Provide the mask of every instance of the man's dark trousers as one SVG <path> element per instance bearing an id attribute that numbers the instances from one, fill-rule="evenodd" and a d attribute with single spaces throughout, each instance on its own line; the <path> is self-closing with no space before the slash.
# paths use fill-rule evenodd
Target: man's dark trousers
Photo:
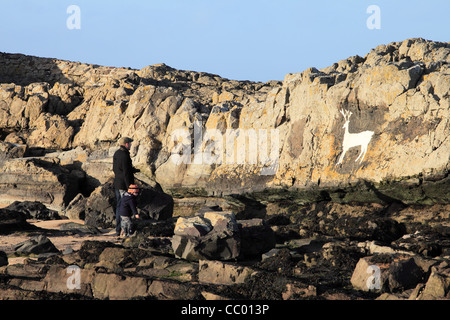
<path id="1" fill-rule="evenodd" d="M 121 231 L 121 220 L 119 212 L 119 210 L 122 198 L 126 191 L 125 190 L 115 189 L 115 193 L 117 201 L 117 205 L 115 215 L 116 213 L 116 235 L 119 236 Z"/>

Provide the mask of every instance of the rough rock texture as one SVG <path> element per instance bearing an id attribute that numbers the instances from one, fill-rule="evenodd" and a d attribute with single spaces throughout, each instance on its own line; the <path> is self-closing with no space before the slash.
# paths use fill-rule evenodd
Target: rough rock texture
<path id="1" fill-rule="evenodd" d="M 58 212 L 53 210 L 48 209 L 46 206 L 39 202 L 25 201 L 21 202 L 17 201 L 5 208 L 12 211 L 17 211 L 21 212 L 25 214 L 26 219 L 50 220 L 55 220 L 60 219 Z"/>
<path id="2" fill-rule="evenodd" d="M 271 191 L 272 198 L 302 200 L 331 199 L 335 201 L 358 201 L 418 203 L 430 204 L 448 202 L 449 124 L 449 44 L 419 39 L 408 40 L 378 46 L 364 57 L 354 56 L 321 70 L 310 68 L 300 73 L 288 74 L 282 82 L 255 83 L 247 81 L 233 81 L 211 74 L 173 69 L 163 64 L 146 67 L 140 70 L 104 67 L 73 62 L 1 53 L 0 58 L 0 135 L 5 139 L 25 142 L 31 155 L 51 149 L 64 150 L 81 147 L 86 156 L 77 162 L 96 184 L 89 191 L 105 182 L 105 173 L 110 171 L 110 149 L 121 136 L 131 136 L 135 141 L 132 152 L 134 163 L 148 179 L 157 181 L 165 191 L 180 196 L 216 196 L 250 193 L 261 200 L 267 197 L 266 189 Z M 180 142 L 179 131 L 189 134 Z M 175 163 L 180 154 L 185 161 Z"/>
<path id="3" fill-rule="evenodd" d="M 448 44 L 415 39 L 377 47 L 364 57 L 351 57 L 322 70 L 311 68 L 301 73 L 287 75 L 283 83 L 270 89 L 264 99 L 213 109 L 206 121 L 205 128 L 219 130 L 225 137 L 227 129 L 277 129 L 279 133 L 279 169 L 274 176 L 261 176 L 261 166 L 247 164 L 239 165 L 226 163 L 200 166 L 196 164 L 176 166 L 168 161 L 156 169 L 156 178 L 160 177 L 164 186 L 173 188 L 177 186 L 203 188 L 210 194 L 216 190 L 218 194 L 250 192 L 266 188 L 290 188 L 298 193 L 314 188 L 327 191 L 337 189 L 344 189 L 343 195 L 331 194 L 327 197 L 339 199 L 354 186 L 366 191 L 365 199 L 381 202 L 393 199 L 409 203 L 427 203 L 448 201 L 449 126 L 448 121 L 449 98 L 448 93 L 449 82 L 448 65 L 450 48 Z M 338 159 L 342 153 L 346 132 L 343 128 L 345 120 L 340 110 L 352 113 L 349 119 L 347 136 L 352 135 L 348 151 L 340 164 Z M 172 121 L 177 121 L 175 117 L 193 113 L 186 108 L 179 108 Z M 361 161 L 357 160 L 362 145 L 366 145 L 367 152 Z M 369 140 L 358 134 L 365 131 L 373 132 Z M 170 173 L 176 172 L 175 178 L 170 181 L 164 179 Z M 444 187 L 443 194 L 435 189 Z M 286 194 L 279 191 L 281 199 Z M 247 144 L 247 152 L 252 151 Z"/>
<path id="4" fill-rule="evenodd" d="M 199 260 L 199 272 L 198 276 L 200 282 L 204 283 L 208 283 L 221 284 L 227 285 L 239 283 L 245 283 L 251 277 L 258 272 L 252 268 L 235 265 L 228 263 L 224 263 L 217 261 L 211 261 Z"/>
<path id="5" fill-rule="evenodd" d="M 108 181 L 95 189 L 91 194 L 89 198 L 84 201 L 79 205 L 78 212 L 84 212 L 86 224 L 94 227 L 105 228 L 115 227 L 116 222 L 116 218 L 115 214 L 117 201 L 112 183 L 112 179 Z M 172 197 L 142 182 L 140 186 L 142 189 L 137 201 L 137 208 L 141 217 L 146 219 L 161 220 L 165 220 L 172 217 L 173 209 L 173 201 Z"/>
<path id="6" fill-rule="evenodd" d="M 422 279 L 424 272 L 416 263 L 411 255 L 385 254 L 370 256 L 362 258 L 357 264 L 351 279 L 352 285 L 358 289 L 368 291 L 387 291 L 392 292 L 414 288 Z"/>
<path id="7" fill-rule="evenodd" d="M 212 74 L 174 69 L 164 64 L 149 66 L 139 70 L 105 67 L 61 60 L 0 53 L 0 204 L 7 205 L 17 201 L 35 201 L 72 218 L 81 218 L 88 225 L 100 228 L 114 227 L 115 196 L 111 184 L 113 155 L 121 136 L 134 138 L 131 154 L 134 166 L 142 171 L 136 175 L 139 184 L 145 187 L 138 205 L 143 218 L 136 223 L 137 234 L 118 245 L 107 242 L 87 242 L 77 251 L 0 267 L 0 299 L 11 299 L 395 299 L 449 299 L 450 228 L 449 187 L 450 130 L 449 126 L 450 44 L 419 39 L 409 39 L 376 47 L 364 57 L 354 56 L 320 70 L 313 68 L 287 75 L 284 80 L 261 83 L 228 80 Z M 0 234 L 52 235 L 30 227 L 26 210 L 0 209 Z M 190 217 L 204 207 L 210 207 L 204 212 L 220 210 L 233 212 L 236 224 L 224 224 L 201 221 L 186 224 L 182 233 L 176 226 L 174 216 Z M 197 241 L 210 235 L 210 255 L 187 259 L 187 242 L 173 248 L 174 239 Z M 98 229 L 69 224 L 57 233 L 69 232 L 81 237 Z M 81 287 L 68 285 L 68 268 L 75 265 L 80 268 Z M 226 246 L 217 245 L 222 240 L 231 240 Z M 234 263 L 209 260 L 225 258 Z M 2 253 L 0 264 L 9 263 Z"/>
<path id="8" fill-rule="evenodd" d="M 172 248 L 171 240 L 176 228 L 175 220 L 181 219 L 177 229 L 184 225 L 183 232 L 206 232 L 198 226 L 207 224 L 216 219 L 197 219 L 196 227 L 186 217 L 142 224 L 135 236 L 113 243 L 109 237 L 102 241 L 84 241 L 79 250 L 71 250 L 39 255 L 37 259 L 32 255 L 20 263 L 11 264 L 6 257 L 14 253 L 14 249 L 7 248 L 0 267 L 0 299 L 166 299 L 189 300 L 217 299 L 324 300 L 365 300 L 380 299 L 443 300 L 449 298 L 450 286 L 449 265 L 450 247 L 448 205 L 416 208 L 408 207 L 397 208 L 393 205 L 355 205 L 326 202 L 300 206 L 289 213 L 271 214 L 263 220 L 274 231 L 277 241 L 275 248 L 251 259 L 240 256 L 232 261 L 202 260 L 197 262 L 178 258 Z M 380 216 L 397 221 L 403 228 L 403 233 L 373 241 L 373 233 L 368 231 L 376 228 Z M 244 236 L 241 229 L 241 244 L 247 241 L 256 248 L 260 248 L 260 228 Z M 61 236 L 68 224 L 70 234 L 74 235 L 74 230 L 83 227 L 70 222 L 62 225 L 56 235 Z M 342 222 L 331 228 L 316 228 L 315 226 L 331 225 L 333 216 L 339 216 Z M 32 235 L 45 234 L 50 238 L 56 234 L 47 230 L 32 230 Z M 248 227 L 262 226 L 259 219 L 246 220 Z M 89 234 L 81 229 L 75 236 L 89 238 Z M 1 217 L 9 217 L 2 211 Z"/>
<path id="9" fill-rule="evenodd" d="M 31 158 L 21 158 L 9 161 L 4 164 L 1 169 L 0 180 L 0 187 L 1 193 L 0 198 L 0 202 L 9 203 L 16 201 L 36 201 L 44 204 L 52 208 L 59 209 L 66 206 L 78 192 L 79 188 L 80 176 L 54 162 L 41 159 Z"/>
<path id="10" fill-rule="evenodd" d="M 197 213 L 197 215 L 188 218 L 180 217 L 178 218 L 174 228 L 174 235 L 172 238 L 172 245 L 175 256 L 181 258 L 189 260 L 196 261 L 203 259 L 218 260 L 249 259 L 257 257 L 258 258 L 264 253 L 276 246 L 275 234 L 271 228 L 261 219 L 241 220 L 237 220 L 233 212 L 224 212 L 210 211 L 206 211 Z"/>
<path id="11" fill-rule="evenodd" d="M 195 216 L 191 218 L 179 217 L 174 229 L 174 235 L 172 238 L 172 244 L 175 255 L 177 257 L 193 261 L 197 261 L 201 259 L 222 260 L 229 260 L 237 258 L 240 254 L 241 240 L 239 229 L 235 216 L 232 212 L 219 212 L 209 211 L 199 216 Z"/>
<path id="12" fill-rule="evenodd" d="M 1 251 L 0 252 L 0 267 L 6 265 L 8 265 L 8 258 L 5 252 Z"/>
<path id="13" fill-rule="evenodd" d="M 33 230 L 37 228 L 26 221 L 27 217 L 26 217 L 25 213 L 18 211 L 14 211 L 6 209 L 0 209 L 0 234 L 5 235 L 16 232 L 16 231 Z"/>
<path id="14" fill-rule="evenodd" d="M 20 255 L 40 254 L 45 253 L 58 253 L 59 251 L 49 239 L 45 236 L 39 235 L 16 245 L 14 248 L 15 250 L 15 254 Z"/>

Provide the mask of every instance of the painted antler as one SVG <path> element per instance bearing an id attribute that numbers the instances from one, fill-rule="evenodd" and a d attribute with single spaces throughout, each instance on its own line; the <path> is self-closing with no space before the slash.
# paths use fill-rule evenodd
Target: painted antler
<path id="1" fill-rule="evenodd" d="M 348 110 L 345 110 L 341 109 L 340 112 L 343 116 L 345 120 L 345 121 L 349 121 L 350 117 L 352 114 L 352 112 Z"/>

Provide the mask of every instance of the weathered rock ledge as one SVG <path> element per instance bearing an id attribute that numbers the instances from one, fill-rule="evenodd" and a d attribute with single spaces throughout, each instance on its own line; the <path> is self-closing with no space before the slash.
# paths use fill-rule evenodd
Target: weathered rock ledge
<path id="1" fill-rule="evenodd" d="M 449 264 L 450 250 L 450 205 L 405 207 L 376 205 L 353 205 L 321 202 L 268 216 L 264 221 L 237 220 L 228 212 L 208 211 L 195 217 L 173 219 L 141 225 L 134 236 L 120 240 L 114 240 L 104 235 L 105 241 L 89 240 L 93 233 L 98 239 L 102 234 L 98 229 L 69 222 L 61 224 L 60 230 L 29 228 L 21 211 L 25 206 L 16 206 L 0 211 L 0 230 L 8 229 L 9 235 L 29 236 L 28 240 L 17 244 L 5 253 L 0 250 L 0 299 L 144 299 L 209 300 L 213 299 L 328 300 L 366 300 L 379 299 L 442 300 L 450 298 Z M 79 250 L 55 248 L 51 241 L 53 237 L 63 235 L 75 237 L 83 242 Z M 196 248 L 188 245 L 181 250 L 176 236 L 202 237 L 205 245 Z M 16 256 L 28 257 L 23 263 L 10 264 L 9 260 Z M 217 228 L 214 234 L 207 230 Z"/>
<path id="2" fill-rule="evenodd" d="M 143 190 L 138 205 L 142 218 L 137 224 L 137 235 L 119 243 L 86 241 L 79 251 L 44 253 L 19 265 L 8 265 L 8 256 L 0 247 L 0 289 L 2 299 L 325 299 L 449 299 L 449 260 L 450 66 L 450 44 L 420 39 L 410 39 L 376 47 L 364 57 L 354 56 L 320 70 L 313 68 L 287 75 L 284 80 L 261 83 L 228 80 L 217 75 L 175 69 L 163 64 L 132 70 L 0 52 L 0 205 L 20 202 L 0 210 L 0 236 L 19 234 L 35 239 L 25 246 L 43 243 L 45 248 L 54 233 L 33 228 L 26 219 L 45 216 L 85 220 L 85 228 L 71 224 L 57 234 L 84 236 L 114 226 L 115 199 L 112 184 L 112 156 L 122 135 L 135 139 L 131 152 L 134 166 L 142 170 L 136 177 Z M 81 288 L 67 284 L 67 269 L 81 274 Z M 222 210 L 228 218 L 218 223 L 213 216 Z"/>
<path id="3" fill-rule="evenodd" d="M 47 155 L 52 149 L 70 151 L 77 155 L 63 165 L 94 183 L 81 191 L 86 195 L 107 180 L 112 149 L 120 136 L 131 136 L 135 141 L 132 152 L 134 163 L 147 179 L 157 182 L 165 192 L 179 198 L 190 196 L 226 196 L 258 193 L 280 194 L 280 199 L 290 196 L 299 201 L 304 198 L 313 200 L 362 201 L 417 203 L 448 203 L 449 141 L 449 44 L 419 39 L 408 40 L 378 46 L 364 57 L 354 56 L 321 70 L 313 68 L 294 74 L 288 74 L 282 82 L 259 83 L 229 80 L 207 73 L 177 70 L 163 64 L 151 66 L 138 70 L 105 67 L 73 62 L 2 53 L 0 59 L 0 137 L 9 156 L 2 159 L 5 173 L 16 165 L 9 163 L 11 157 Z M 58 194 L 51 201 L 57 206 L 65 206 L 77 194 L 69 191 L 62 202 Z M 1 191 L 9 192 L 13 185 L 5 176 L 0 183 Z M 183 142 L 175 138 L 181 131 L 185 134 Z M 26 146 L 18 153 L 11 148 L 19 145 Z"/>

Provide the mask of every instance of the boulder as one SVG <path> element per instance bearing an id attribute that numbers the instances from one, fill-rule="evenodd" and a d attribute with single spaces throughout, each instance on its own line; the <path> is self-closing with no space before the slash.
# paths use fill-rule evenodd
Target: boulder
<path id="1" fill-rule="evenodd" d="M 54 245 L 46 236 L 40 235 L 20 243 L 14 246 L 15 254 L 18 255 L 25 255 L 36 254 L 36 255 L 48 253 L 59 253 L 59 251 Z"/>
<path id="2" fill-rule="evenodd" d="M 425 284 L 419 284 L 408 299 L 412 300 L 442 300 L 450 298 L 450 268 L 448 262 L 444 261 L 438 265 L 433 266 L 429 277 Z"/>
<path id="3" fill-rule="evenodd" d="M 148 281 L 145 278 L 128 276 L 125 277 L 118 274 L 96 273 L 93 278 L 91 286 L 94 298 L 98 299 L 121 300 L 138 298 L 147 296 Z"/>
<path id="4" fill-rule="evenodd" d="M 13 211 L 6 209 L 0 209 L 0 235 L 5 235 L 13 233 L 17 231 L 36 230 L 38 228 L 30 224 L 26 221 L 26 216 L 23 212 Z"/>
<path id="5" fill-rule="evenodd" d="M 4 163 L 0 177 L 0 202 L 9 203 L 16 201 L 35 201 L 43 204 L 50 209 L 59 210 L 63 209 L 79 192 L 80 177 L 74 173 L 63 167 L 50 159 L 22 158 L 20 159 L 13 159 Z"/>
<path id="6" fill-rule="evenodd" d="M 402 291 L 413 288 L 421 281 L 424 274 L 423 270 L 417 265 L 412 255 L 396 254 L 380 254 L 362 258 L 358 261 L 351 278 L 351 282 L 354 288 L 365 291 L 384 292 L 391 292 Z"/>
<path id="7" fill-rule="evenodd" d="M 262 219 L 236 220 L 235 216 L 232 212 L 210 211 L 206 210 L 193 217 L 179 217 L 175 226 L 172 243 L 176 256 L 190 260 L 207 259 L 228 260 L 236 258 L 250 258 L 257 257 L 273 248 L 276 242 L 274 233 L 270 226 L 266 225 Z"/>
<path id="8" fill-rule="evenodd" d="M 218 261 L 199 260 L 199 272 L 198 276 L 201 283 L 218 284 L 227 285 L 240 284 L 244 283 L 258 272 L 252 268 L 241 266 L 231 263 L 227 263 Z"/>
<path id="9" fill-rule="evenodd" d="M 70 231 L 76 233 L 86 235 L 84 234 L 96 235 L 101 234 L 100 230 L 98 228 L 91 226 L 73 222 L 70 222 L 60 225 L 60 230 L 63 231 Z"/>
<path id="10" fill-rule="evenodd" d="M 143 187 L 138 198 L 137 206 L 140 212 L 144 214 L 149 218 L 153 220 L 166 220 L 172 218 L 173 213 L 174 203 L 173 198 L 169 195 L 162 192 L 149 187 Z"/>
<path id="11" fill-rule="evenodd" d="M 45 264 L 38 262 L 34 263 L 35 261 L 30 259 L 26 261 L 29 263 L 19 264 L 11 264 L 2 269 L 2 273 L 12 277 L 24 278 L 41 279 L 44 277 L 49 267 Z"/>
<path id="12" fill-rule="evenodd" d="M 175 225 L 174 232 L 175 235 L 180 235 L 195 237 L 200 237 L 205 235 L 210 232 L 213 228 L 211 221 L 201 216 L 196 216 L 188 218 L 179 217 Z"/>
<path id="13" fill-rule="evenodd" d="M 43 204 L 39 202 L 33 201 L 24 201 L 22 202 L 16 201 L 10 205 L 5 208 L 13 211 L 24 212 L 26 219 L 49 220 L 56 220 L 61 219 L 57 211 L 49 209 Z"/>
<path id="14" fill-rule="evenodd" d="M 229 212 L 212 212 L 205 212 L 202 216 L 197 216 L 189 218 L 178 218 L 173 237 L 172 238 L 172 246 L 176 257 L 196 261 L 202 259 L 231 260 L 239 256 L 240 250 L 240 237 L 237 222 L 233 213 Z"/>
<path id="15" fill-rule="evenodd" d="M 64 267 L 57 265 L 53 265 L 49 267 L 44 279 L 41 282 L 45 284 L 45 288 L 47 292 L 69 294 L 77 294 L 88 298 L 92 298 L 91 284 L 95 275 L 95 271 L 91 269 L 82 269 L 75 265 Z"/>
<path id="16" fill-rule="evenodd" d="M 9 159 L 19 158 L 24 157 L 27 151 L 27 145 L 23 144 L 10 143 L 8 142 L 0 141 L 0 162 Z"/>
<path id="17" fill-rule="evenodd" d="M 126 249 L 127 248 L 113 247 L 108 247 L 110 248 L 105 248 L 102 252 L 99 257 L 99 262 L 108 262 L 113 263 L 117 265 L 124 266 L 128 263 L 132 261 L 132 250 Z"/>
<path id="18" fill-rule="evenodd" d="M 115 213 L 117 200 L 116 199 L 115 192 L 111 181 L 96 188 L 89 197 L 86 202 L 85 207 L 85 224 L 91 226 L 99 228 L 111 228 L 116 226 L 116 217 Z"/>
<path id="19" fill-rule="evenodd" d="M 446 298 L 446 299 L 450 298 L 449 294 L 450 290 L 450 272 L 448 267 L 447 269 L 440 272 L 437 270 L 433 270 L 425 286 L 423 293 L 423 297 L 430 296 L 439 299 Z"/>
<path id="20" fill-rule="evenodd" d="M 5 252 L 4 251 L 0 251 L 0 267 L 8 265 L 8 258 Z"/>
<path id="21" fill-rule="evenodd" d="M 35 147 L 41 147 L 47 149 L 69 149 L 72 145 L 72 141 L 74 136 L 75 130 L 63 116 L 57 115 L 53 115 L 46 113 L 41 113 L 38 118 L 34 121 L 33 125 L 35 129 L 28 138 L 27 143 Z"/>
<path id="22" fill-rule="evenodd" d="M 157 279 L 152 281 L 148 288 L 148 295 L 159 300 L 194 300 L 199 299 L 199 293 L 197 290 L 193 290 L 192 285 L 188 283 L 184 283 L 179 281 L 173 281 L 161 279 Z"/>
<path id="23" fill-rule="evenodd" d="M 79 193 L 67 206 L 63 211 L 62 214 L 68 218 L 72 220 L 77 220 L 79 219 L 84 220 L 85 218 L 85 214 L 87 198 L 82 195 L 84 194 Z"/>
<path id="24" fill-rule="evenodd" d="M 275 247 L 276 241 L 275 234 L 271 227 L 266 224 L 263 219 L 254 218 L 249 220 L 237 220 L 240 232 L 240 236 L 241 240 L 240 254 L 241 258 L 250 258 L 259 256 Z"/>
<path id="25" fill-rule="evenodd" d="M 85 221 L 87 225 L 91 225 L 100 228 L 108 228 L 115 227 L 115 213 L 117 200 L 116 199 L 115 192 L 111 178 L 106 183 L 96 188 L 88 198 L 85 205 Z M 173 208 L 173 202 L 172 197 L 149 186 L 142 182 L 141 187 L 142 191 L 137 199 L 137 209 L 142 219 L 149 220 L 166 220 L 172 218 Z"/>

